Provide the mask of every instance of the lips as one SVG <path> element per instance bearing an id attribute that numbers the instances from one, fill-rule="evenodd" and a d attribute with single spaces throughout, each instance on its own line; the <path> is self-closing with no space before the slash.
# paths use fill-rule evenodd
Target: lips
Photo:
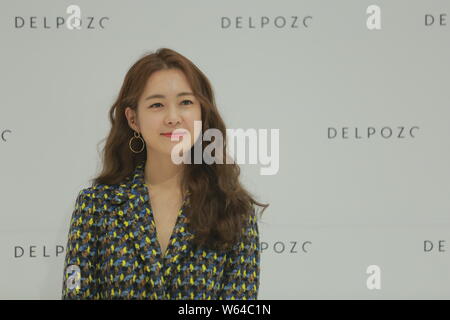
<path id="1" fill-rule="evenodd" d="M 174 136 L 179 137 L 179 136 L 183 136 L 186 134 L 183 132 L 176 133 L 170 132 L 165 132 L 167 133 L 162 133 L 160 134 L 166 137 L 170 137 Z"/>

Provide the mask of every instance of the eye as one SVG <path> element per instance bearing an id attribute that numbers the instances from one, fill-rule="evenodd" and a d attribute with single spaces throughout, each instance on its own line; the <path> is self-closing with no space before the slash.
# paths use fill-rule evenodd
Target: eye
<path id="1" fill-rule="evenodd" d="M 182 103 L 186 102 L 186 101 L 191 103 L 189 104 L 193 104 L 194 103 L 190 100 L 183 100 Z"/>
<path id="2" fill-rule="evenodd" d="M 161 103 L 156 103 L 151 105 L 150 104 L 150 108 L 151 108 L 156 105 L 161 105 Z"/>

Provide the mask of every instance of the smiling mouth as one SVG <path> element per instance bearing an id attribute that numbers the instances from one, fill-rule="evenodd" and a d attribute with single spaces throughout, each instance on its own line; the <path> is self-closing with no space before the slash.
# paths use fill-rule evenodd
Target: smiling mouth
<path id="1" fill-rule="evenodd" d="M 169 133 L 161 133 L 162 136 L 163 134 L 163 136 L 171 138 L 173 136 L 177 137 L 181 137 L 185 135 L 184 133 L 173 133 L 175 134 Z"/>

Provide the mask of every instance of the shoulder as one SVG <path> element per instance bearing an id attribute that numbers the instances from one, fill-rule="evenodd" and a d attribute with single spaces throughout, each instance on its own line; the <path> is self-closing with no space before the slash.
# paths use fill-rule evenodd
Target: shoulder
<path id="1" fill-rule="evenodd" d="M 113 197 L 119 189 L 119 185 L 105 184 L 98 184 L 100 185 L 96 185 L 89 187 L 85 188 L 79 191 L 78 197 L 82 198 L 86 200 L 92 199 L 93 200 L 97 199 L 102 201 L 107 200 Z"/>
<path id="2" fill-rule="evenodd" d="M 241 240 L 237 245 L 237 247 L 242 247 L 244 242 L 245 243 L 256 241 L 258 241 L 259 237 L 258 218 L 256 211 L 254 207 L 252 207 L 252 211 L 248 212 L 244 220 L 244 224 L 241 230 L 241 237 L 240 235 Z"/>
<path id="3" fill-rule="evenodd" d="M 248 216 L 247 223 L 246 233 L 247 237 L 254 238 L 258 238 L 259 236 L 258 220 L 258 216 L 256 210 L 257 209 L 253 207 L 252 209 L 253 209 Z"/>
<path id="4" fill-rule="evenodd" d="M 100 212 L 99 208 L 100 209 L 104 208 L 106 204 L 108 208 L 114 199 L 119 189 L 119 185 L 105 184 L 100 184 L 81 189 L 78 193 L 76 200 L 75 209 L 81 209 L 81 211 L 87 211 L 90 213 Z"/>
<path id="5" fill-rule="evenodd" d="M 72 230 L 86 230 L 96 226 L 101 222 L 101 216 L 105 213 L 105 206 L 108 202 L 108 199 L 111 199 L 112 195 L 116 189 L 113 185 L 97 185 L 95 186 L 87 187 L 80 190 L 77 195 L 74 208 L 71 219 Z"/>
<path id="6" fill-rule="evenodd" d="M 255 229 L 258 230 L 258 218 L 257 211 L 254 205 L 252 207 L 246 218 L 246 230 L 251 232 L 252 231 Z"/>

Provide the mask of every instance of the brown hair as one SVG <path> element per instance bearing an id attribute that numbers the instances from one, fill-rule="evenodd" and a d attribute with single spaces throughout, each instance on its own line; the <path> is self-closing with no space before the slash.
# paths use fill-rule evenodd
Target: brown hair
<path id="1" fill-rule="evenodd" d="M 186 77 L 194 94 L 201 103 L 202 131 L 211 128 L 217 128 L 223 135 L 223 154 L 226 155 L 226 127 L 217 109 L 211 84 L 207 78 L 190 60 L 173 50 L 166 48 L 161 48 L 153 53 L 145 54 L 130 68 L 125 77 L 117 98 L 109 112 L 109 116 L 112 126 L 102 153 L 103 168 L 99 176 L 91 180 L 93 185 L 98 184 L 119 184 L 132 173 L 138 163 L 146 160 L 147 156 L 146 152 L 136 153 L 132 152 L 129 147 L 129 141 L 134 131 L 128 124 L 124 108 L 129 107 L 137 111 L 138 102 L 148 79 L 154 72 L 165 69 L 177 69 L 182 71 Z M 185 189 L 189 191 L 189 205 L 186 209 L 189 222 L 189 227 L 195 236 L 192 240 L 194 245 L 203 245 L 218 249 L 227 249 L 237 243 L 250 214 L 256 213 L 254 204 L 264 208 L 260 214 L 270 205 L 257 202 L 254 198 L 239 182 L 240 168 L 236 163 L 218 164 L 195 164 L 192 160 L 190 164 L 185 164 L 182 181 L 183 198 Z M 202 141 L 202 152 L 207 145 L 212 142 Z M 139 146 L 132 149 L 139 149 Z"/>

